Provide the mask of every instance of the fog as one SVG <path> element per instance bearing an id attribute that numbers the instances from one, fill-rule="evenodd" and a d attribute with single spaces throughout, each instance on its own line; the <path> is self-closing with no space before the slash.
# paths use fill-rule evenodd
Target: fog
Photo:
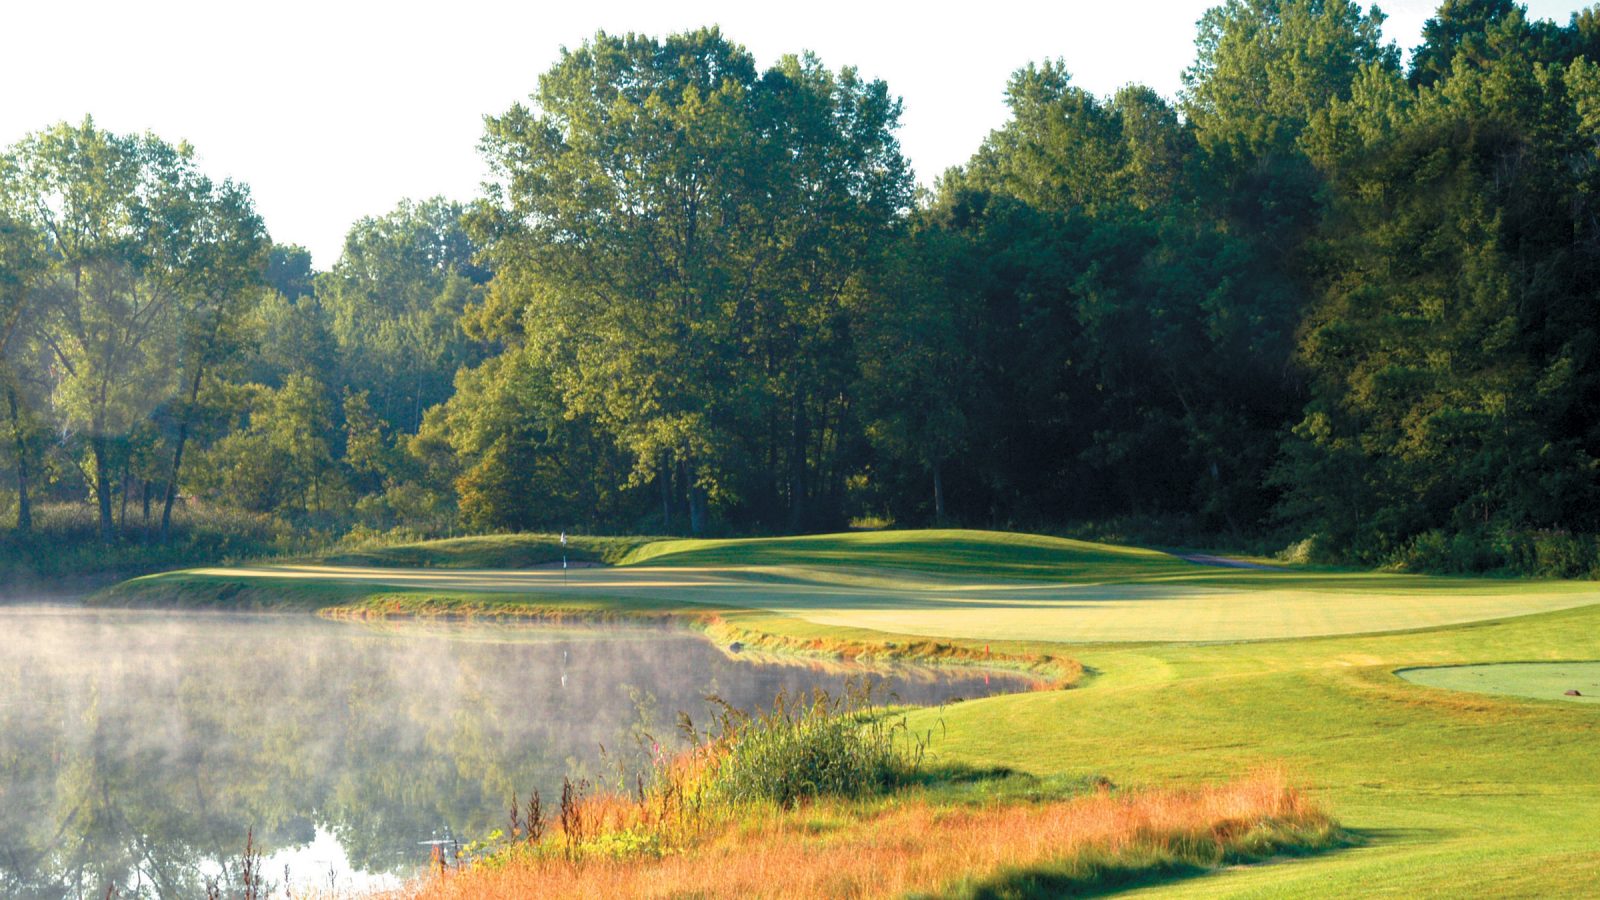
<path id="1" fill-rule="evenodd" d="M 0 897 L 103 897 L 111 884 L 125 897 L 203 896 L 205 879 L 236 868 L 249 830 L 268 859 L 269 879 L 322 885 L 366 873 L 411 872 L 427 860 L 429 839 L 476 839 L 501 826 L 511 794 L 558 797 L 563 777 L 615 782 L 652 740 L 674 745 L 678 711 L 703 719 L 711 692 L 744 709 L 764 705 L 779 689 L 840 688 L 848 670 L 838 665 L 754 664 L 689 633 L 667 630 L 409 622 L 373 624 L 328 622 L 308 616 L 89 610 L 59 607 L 0 607 Z M 1016 682 L 906 670 L 876 677 L 906 702 L 931 703 L 1013 687 Z M 282 872 L 289 860 L 304 867 L 308 843 L 322 848 L 335 838 L 345 860 L 318 860 L 319 871 Z"/>

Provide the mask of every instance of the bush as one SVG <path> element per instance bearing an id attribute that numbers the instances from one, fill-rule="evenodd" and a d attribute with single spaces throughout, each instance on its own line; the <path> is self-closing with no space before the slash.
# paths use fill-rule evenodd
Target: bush
<path id="1" fill-rule="evenodd" d="M 1543 532 L 1532 535 L 1535 568 L 1539 574 L 1563 578 L 1594 577 L 1600 562 L 1600 542 L 1592 535 L 1577 535 L 1566 533 Z"/>
<path id="2" fill-rule="evenodd" d="M 76 590 L 96 583 L 148 572 L 193 565 L 244 560 L 304 551 L 316 543 L 315 537 L 295 531 L 268 516 L 191 501 L 175 506 L 171 532 L 164 543 L 159 536 L 159 510 L 147 523 L 130 509 L 127 521 L 111 544 L 100 542 L 97 512 L 92 505 L 64 503 L 41 504 L 34 509 L 33 528 L 26 536 L 12 530 L 0 531 L 0 583 L 12 586 L 46 583 L 56 589 Z"/>
<path id="3" fill-rule="evenodd" d="M 1554 531 L 1509 530 L 1493 531 L 1457 531 L 1432 530 L 1416 536 L 1391 562 L 1398 567 L 1418 572 L 1475 574 L 1490 573 L 1555 578 L 1593 578 L 1600 574 L 1600 536 Z"/>

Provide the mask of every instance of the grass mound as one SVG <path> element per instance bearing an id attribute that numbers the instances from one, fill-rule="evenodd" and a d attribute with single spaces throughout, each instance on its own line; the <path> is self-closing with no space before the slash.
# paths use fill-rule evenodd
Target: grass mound
<path id="1" fill-rule="evenodd" d="M 1030 534 L 963 530 L 920 530 L 849 533 L 792 537 L 707 540 L 658 540 L 641 544 L 623 557 L 619 564 L 682 567 L 761 567 L 836 566 L 883 569 L 945 575 L 1049 581 L 1108 581 L 1182 574 L 1194 566 L 1159 551 Z"/>

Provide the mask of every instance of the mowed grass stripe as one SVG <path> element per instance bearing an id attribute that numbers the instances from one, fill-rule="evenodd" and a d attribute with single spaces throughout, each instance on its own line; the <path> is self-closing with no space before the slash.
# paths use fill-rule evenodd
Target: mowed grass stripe
<path id="1" fill-rule="evenodd" d="M 1222 569 L 1190 563 L 1161 552 L 1031 535 L 965 531 L 855 533 L 796 538 L 649 542 L 620 556 L 621 567 L 593 569 L 402 568 L 316 564 L 197 570 L 136 580 L 130 593 L 154 592 L 181 579 L 264 579 L 292 592 L 298 583 L 413 590 L 516 594 L 530 600 L 555 596 L 583 601 L 614 599 L 768 611 L 821 626 L 931 637 L 997 641 L 1037 640 L 1070 643 L 1257 640 L 1412 630 L 1566 609 L 1600 602 L 1600 588 L 1591 583 L 1439 578 L 1391 573 Z M 388 552 L 389 558 L 428 561 L 429 544 Z M 440 558 L 455 566 L 463 559 L 459 542 L 441 542 Z M 503 537 L 491 543 L 501 558 L 515 558 L 517 542 Z M 547 536 L 528 536 L 542 551 L 551 546 Z"/>

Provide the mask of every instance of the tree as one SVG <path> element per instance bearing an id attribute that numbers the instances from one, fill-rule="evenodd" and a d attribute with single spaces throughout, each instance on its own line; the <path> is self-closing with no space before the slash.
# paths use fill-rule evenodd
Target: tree
<path id="1" fill-rule="evenodd" d="M 1206 152 L 1243 162 L 1289 151 L 1315 114 L 1336 99 L 1347 98 L 1358 72 L 1368 65 L 1398 68 L 1398 48 L 1382 42 L 1381 28 L 1384 17 L 1375 7 L 1364 14 L 1358 5 L 1348 0 L 1230 0 L 1205 12 L 1199 23 L 1196 62 L 1183 73 L 1182 106 Z"/>
<path id="2" fill-rule="evenodd" d="M 481 360 L 480 350 L 461 333 L 458 322 L 465 308 L 476 303 L 489 273 L 474 262 L 478 249 L 461 225 L 463 207 L 440 197 L 417 203 L 405 201 L 386 216 L 364 218 L 351 226 L 342 255 L 330 271 L 317 277 L 317 299 L 337 348 L 338 388 L 368 392 L 377 416 L 411 434 L 419 429 L 424 411 L 448 398 L 455 370 Z"/>
<path id="3" fill-rule="evenodd" d="M 1491 36 L 1500 31 L 1503 24 L 1511 24 L 1514 31 L 1525 32 L 1525 9 L 1513 0 L 1443 0 L 1433 17 L 1425 22 L 1422 33 L 1423 43 L 1413 50 L 1408 77 L 1410 84 L 1420 87 L 1430 87 L 1449 77 L 1459 55 L 1463 66 L 1482 68 L 1488 67 L 1503 49 L 1503 42 L 1493 40 Z"/>
<path id="4" fill-rule="evenodd" d="M 207 266 L 241 234 L 255 237 L 260 229 L 243 191 L 230 184 L 216 185 L 195 170 L 191 147 L 170 145 L 153 136 L 119 136 L 101 131 L 87 118 L 78 126 L 63 124 L 26 137 L 9 151 L 4 166 L 4 194 L 30 227 L 43 236 L 47 267 L 34 292 L 43 305 L 41 335 L 60 369 L 52 397 L 67 427 L 86 431 L 93 460 L 92 484 L 99 510 L 101 540 L 113 539 L 111 460 L 117 448 L 161 401 L 175 394 L 171 363 L 194 330 L 189 320 L 198 308 L 187 302 L 206 293 Z"/>
<path id="5" fill-rule="evenodd" d="M 883 275 L 885 283 L 868 293 L 862 309 L 858 350 L 862 383 L 860 388 L 869 438 L 886 459 L 912 462 L 931 479 L 934 524 L 946 522 L 945 471 L 953 459 L 974 443 L 967 417 L 974 410 L 978 379 L 976 361 L 968 340 L 974 329 L 968 299 L 953 289 L 947 277 L 952 264 L 968 248 L 957 234 L 928 222 L 908 233 Z"/>
<path id="6" fill-rule="evenodd" d="M 266 266 L 265 281 L 271 288 L 292 302 L 311 296 L 314 290 L 316 273 L 313 268 L 311 253 L 299 245 L 274 245 L 270 248 Z"/>
<path id="7" fill-rule="evenodd" d="M 260 300 L 262 280 L 261 275 L 271 245 L 260 218 L 254 213 L 247 190 L 228 182 L 216 188 L 199 185 L 193 198 L 196 205 L 187 224 L 193 234 L 185 254 L 186 273 L 180 326 L 178 368 L 184 370 L 185 392 L 177 410 L 177 422 L 159 529 L 163 542 L 169 537 L 172 511 L 179 487 L 185 449 L 190 436 L 191 420 L 204 380 L 221 360 L 237 354 L 242 322 L 251 307 Z"/>
<path id="8" fill-rule="evenodd" d="M 246 510 L 308 516 L 336 509 L 348 500 L 336 465 L 334 412 L 325 387 L 304 374 L 291 374 L 278 390 L 255 385 L 245 427 L 228 434 L 207 451 L 204 465 L 208 487 Z"/>
<path id="9" fill-rule="evenodd" d="M 1287 488 L 1285 512 L 1319 535 L 1329 553 L 1373 562 L 1391 557 L 1436 532 L 1504 536 L 1531 529 L 1594 529 L 1600 437 L 1587 413 L 1600 391 L 1600 364 L 1595 355 L 1600 326 L 1591 299 L 1600 278 L 1600 223 L 1593 203 L 1598 157 L 1583 125 L 1599 96 L 1594 68 L 1582 59 L 1563 71 L 1540 61 L 1543 43 L 1533 42 L 1477 66 L 1459 65 L 1416 98 L 1387 129 L 1376 129 L 1339 172 L 1337 218 L 1328 231 L 1326 288 L 1305 322 L 1300 358 L 1313 377 L 1314 396 L 1287 447 L 1278 478 Z"/>
<path id="10" fill-rule="evenodd" d="M 32 332 L 37 316 L 32 284 L 42 271 L 44 250 L 39 236 L 28 224 L 0 205 L 0 382 L 4 390 L 16 470 L 17 498 L 16 530 L 24 535 L 32 529 L 30 467 L 34 454 L 32 437 L 38 431 L 28 406 L 23 377 L 30 356 L 28 344 L 35 336 Z"/>
<path id="11" fill-rule="evenodd" d="M 484 146 L 500 182 L 476 223 L 497 273 L 479 320 L 497 340 L 525 344 L 537 366 L 547 370 L 570 415 L 590 417 L 633 455 L 635 479 L 677 486 L 693 532 L 705 527 L 708 501 L 743 513 L 747 520 L 802 527 L 837 518 L 844 473 L 840 450 L 852 428 L 849 308 L 863 270 L 886 243 L 909 199 L 909 174 L 892 135 L 900 108 L 880 82 L 863 82 L 851 68 L 833 74 L 812 58 L 789 57 L 759 77 L 749 54 L 713 29 L 656 39 L 600 35 L 562 58 L 541 80 L 535 109 L 519 105 L 490 120 Z"/>

